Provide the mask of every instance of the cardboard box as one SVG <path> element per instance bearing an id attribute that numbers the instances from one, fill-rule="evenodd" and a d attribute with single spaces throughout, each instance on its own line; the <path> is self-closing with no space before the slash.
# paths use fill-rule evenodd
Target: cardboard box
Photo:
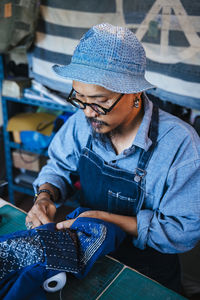
<path id="1" fill-rule="evenodd" d="M 15 150 L 12 152 L 13 166 L 16 168 L 23 168 L 23 169 L 32 171 L 39 172 L 41 168 L 45 165 L 48 158 L 40 155 L 29 152 L 22 150 Z"/>

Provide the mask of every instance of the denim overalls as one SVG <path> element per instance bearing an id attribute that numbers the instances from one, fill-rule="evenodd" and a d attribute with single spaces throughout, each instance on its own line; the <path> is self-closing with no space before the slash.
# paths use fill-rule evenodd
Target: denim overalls
<path id="1" fill-rule="evenodd" d="M 79 172 L 81 184 L 81 205 L 96 210 L 102 210 L 117 214 L 131 216 L 136 216 L 143 205 L 145 194 L 145 181 L 146 169 L 156 144 L 158 129 L 158 109 L 154 105 L 149 133 L 152 144 L 148 151 L 142 150 L 137 167 L 133 172 L 126 171 L 109 165 L 98 155 L 92 149 L 92 137 L 90 136 L 86 146 L 82 152 L 79 163 Z M 142 273 L 156 280 L 172 289 L 177 290 L 179 279 L 179 264 L 177 255 L 167 254 L 163 254 L 149 247 L 144 250 L 141 250 L 133 246 L 131 236 L 128 236 L 119 248 L 112 256 L 124 263 L 136 269 Z"/>

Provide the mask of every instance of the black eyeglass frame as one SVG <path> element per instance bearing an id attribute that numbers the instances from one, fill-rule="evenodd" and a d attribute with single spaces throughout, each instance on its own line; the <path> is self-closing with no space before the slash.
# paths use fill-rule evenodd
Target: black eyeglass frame
<path id="1" fill-rule="evenodd" d="M 86 107 L 87 106 L 91 107 L 94 111 L 102 115 L 105 115 L 111 111 L 122 98 L 124 95 L 125 94 L 121 94 L 112 105 L 110 108 L 105 108 L 98 104 L 94 103 L 87 103 L 83 102 L 80 100 L 74 97 L 71 97 L 74 91 L 73 87 L 66 101 L 70 103 L 74 106 L 80 109 L 84 110 Z M 72 101 L 75 100 L 76 102 L 81 104 L 82 106 L 77 105 Z M 101 110 L 101 111 L 97 109 L 100 108 Z"/>

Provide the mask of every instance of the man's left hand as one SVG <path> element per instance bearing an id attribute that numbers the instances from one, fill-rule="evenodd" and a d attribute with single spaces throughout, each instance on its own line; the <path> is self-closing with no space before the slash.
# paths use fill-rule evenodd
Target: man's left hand
<path id="1" fill-rule="evenodd" d="M 93 210 L 89 210 L 80 214 L 77 218 L 84 217 L 100 219 L 114 224 L 118 226 L 123 230 L 129 234 L 136 236 L 137 236 L 137 217 L 119 215 L 103 211 Z M 76 219 L 76 218 L 74 219 L 66 220 L 56 224 L 57 229 L 61 230 L 63 229 L 70 228 Z"/>
<path id="2" fill-rule="evenodd" d="M 88 210 L 90 211 L 86 211 L 80 214 L 77 218 L 73 219 L 68 220 L 57 223 L 56 227 L 60 230 L 61 229 L 63 229 L 70 228 L 72 224 L 73 224 L 76 219 L 80 217 L 84 217 L 95 218 L 105 220 L 105 214 L 109 214 L 107 213 L 102 211 L 98 211 Z"/>

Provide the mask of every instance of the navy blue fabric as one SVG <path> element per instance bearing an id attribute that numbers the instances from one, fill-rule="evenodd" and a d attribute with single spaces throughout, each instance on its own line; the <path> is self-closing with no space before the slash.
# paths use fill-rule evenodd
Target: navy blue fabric
<path id="1" fill-rule="evenodd" d="M 47 279 L 61 272 L 59 268 L 53 269 L 48 268 L 49 265 L 53 264 L 55 257 L 51 255 L 54 253 L 54 249 L 58 250 L 59 246 L 63 247 L 62 241 L 68 244 L 68 248 L 71 252 L 71 258 L 77 258 L 76 247 L 70 243 L 71 241 L 70 235 L 65 232 L 61 232 L 55 231 L 55 223 L 50 223 L 31 230 L 21 231 L 5 235 L 0 237 L 0 299 L 7 300 L 15 299 L 16 300 L 31 300 L 46 299 L 45 293 L 42 287 L 43 282 Z M 60 243 L 55 245 L 51 251 L 49 246 L 48 239 L 51 238 L 52 232 Z M 71 269 L 71 261 L 66 259 L 62 270 Z M 73 259 L 73 266 L 76 272 L 78 272 L 78 262 Z M 58 266 L 60 261 L 58 259 Z"/>
<path id="2" fill-rule="evenodd" d="M 0 299 L 5 300 L 9 300 L 13 299 L 18 300 L 31 300 L 46 299 L 45 293 L 42 287 L 43 282 L 47 279 L 63 271 L 73 273 L 76 277 L 81 278 L 85 277 L 90 270 L 97 259 L 115 250 L 125 237 L 125 233 L 116 225 L 93 218 L 83 218 L 79 217 L 70 228 L 63 231 L 56 230 L 54 223 L 50 223 L 31 230 L 24 231 L 20 231 L 0 237 Z M 87 209 L 79 208 L 69 215 L 67 218 L 74 218 Z"/>
<path id="3" fill-rule="evenodd" d="M 125 232 L 120 229 L 121 228 L 114 224 L 98 219 L 94 218 L 82 217 L 76 218 L 83 212 L 89 210 L 88 208 L 79 207 L 67 216 L 67 219 L 72 219 L 77 218 L 70 228 L 71 229 L 76 231 L 78 236 L 80 254 L 79 254 L 81 269 L 79 273 L 74 276 L 81 278 L 85 277 L 88 273 L 97 259 L 116 250 L 123 241 L 126 236 Z"/>
<path id="4" fill-rule="evenodd" d="M 42 265 L 37 264 L 35 265 L 29 266 L 15 272 L 11 272 L 7 277 L 0 281 L 0 299 L 5 300 L 14 300 L 12 299 L 19 300 L 46 300 L 46 293 L 42 287 L 42 283 L 48 278 L 49 278 L 61 272 L 54 270 L 48 270 Z"/>
<path id="5" fill-rule="evenodd" d="M 70 230 L 60 231 L 56 230 L 55 223 L 50 223 L 31 230 L 21 231 L 0 237 L 0 253 L 1 260 L 0 279 L 4 278 L 8 273 L 22 269 L 27 266 L 35 264 L 39 264 L 46 267 L 48 269 L 52 269 L 74 273 L 78 273 L 80 269 L 79 264 L 77 247 L 74 239 L 72 239 Z"/>
<path id="6" fill-rule="evenodd" d="M 59 231 L 55 229 L 55 224 L 51 224 L 54 225 L 53 230 L 45 229 L 41 228 L 37 230 L 43 245 L 44 249 L 44 253 L 46 264 L 46 269 L 53 269 L 72 273 L 76 274 L 80 271 L 79 254 L 77 244 L 77 238 L 76 234 L 72 236 L 73 233 L 68 229 L 63 231 Z"/>

